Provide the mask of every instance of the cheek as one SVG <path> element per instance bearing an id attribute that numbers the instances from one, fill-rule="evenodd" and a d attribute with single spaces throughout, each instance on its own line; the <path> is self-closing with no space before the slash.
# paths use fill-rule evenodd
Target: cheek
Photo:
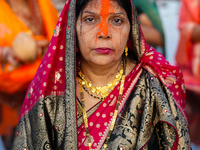
<path id="1" fill-rule="evenodd" d="M 79 48 L 82 48 L 84 45 L 86 37 L 85 39 L 84 35 L 85 36 L 83 29 L 82 31 L 80 26 L 76 28 L 77 40 L 78 40 Z"/>
<path id="2" fill-rule="evenodd" d="M 80 34 L 81 36 L 80 31 L 80 27 L 77 23 L 76 28 L 76 34 L 78 43 L 80 43 L 80 37 L 81 39 Z"/>
<path id="3" fill-rule="evenodd" d="M 89 50 L 90 44 L 91 42 L 86 38 L 84 34 L 83 35 L 81 31 L 81 35 L 80 33 L 77 33 L 78 42 L 78 46 L 81 54 L 82 56 L 87 57 L 88 53 L 89 55 Z"/>
<path id="4" fill-rule="evenodd" d="M 121 38 L 122 42 L 127 42 L 129 37 L 130 31 L 130 27 L 127 26 L 127 27 L 122 28 L 121 33 Z"/>
<path id="5" fill-rule="evenodd" d="M 130 27 L 128 26 L 124 26 L 116 28 L 111 26 L 110 28 L 112 32 L 112 35 L 115 35 L 113 37 L 119 36 L 118 37 L 124 40 L 125 37 L 127 40 L 128 35 L 129 37 Z"/>
<path id="6" fill-rule="evenodd" d="M 91 29 L 88 29 L 88 27 L 83 25 L 84 26 L 80 26 L 82 27 L 77 30 L 77 35 L 79 36 L 77 36 L 79 40 L 80 41 L 84 43 L 87 43 L 92 41 L 90 40 L 94 40 L 96 36 L 93 34 L 95 33 L 93 29 L 92 31 L 92 27 Z"/>

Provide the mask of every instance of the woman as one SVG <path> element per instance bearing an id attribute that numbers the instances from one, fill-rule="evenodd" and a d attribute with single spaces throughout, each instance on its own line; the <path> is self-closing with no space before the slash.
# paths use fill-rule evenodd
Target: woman
<path id="1" fill-rule="evenodd" d="M 28 86 L 33 78 L 42 59 L 42 53 L 44 53 L 48 46 L 54 30 L 58 17 L 57 12 L 50 0 L 1 0 L 0 3 L 0 110 L 0 133 L 3 137 L 6 147 L 11 145 L 13 133 L 17 124 L 18 120 L 19 111 L 22 105 L 25 95 Z M 23 60 L 24 52 L 22 52 L 22 48 L 29 52 L 34 51 L 37 53 L 37 57 L 35 57 L 28 63 L 29 59 Z M 26 40 L 31 39 L 23 47 L 23 40 L 28 41 Z M 18 56 L 16 53 L 15 49 L 19 49 Z M 37 49 L 33 49 L 34 45 L 33 44 L 37 45 Z M 18 45 L 16 47 L 16 41 Z"/>
<path id="2" fill-rule="evenodd" d="M 176 59 L 177 63 L 183 71 L 184 81 L 185 79 L 185 84 L 187 92 L 186 101 L 186 105 L 190 131 L 191 141 L 191 142 L 197 144 L 195 145 L 200 145 L 200 139 L 198 138 L 200 133 L 198 127 L 199 129 L 200 121 L 200 113 L 199 108 L 196 107 L 199 106 L 200 102 L 200 0 L 182 0 L 180 12 L 179 25 L 180 34 L 180 38 L 178 47 L 176 55 Z"/>
<path id="3" fill-rule="evenodd" d="M 172 67 L 165 60 L 162 54 L 158 53 L 146 44 L 139 25 L 133 1 L 125 0 L 91 0 L 68 0 L 62 12 L 49 48 L 29 88 L 22 108 L 15 139 L 12 150 L 23 149 L 68 149 L 72 150 L 79 149 L 145 149 L 157 149 L 161 148 L 176 149 L 190 149 L 190 141 L 188 133 L 188 129 L 184 106 L 184 89 L 182 77 L 180 70 L 176 67 Z"/>

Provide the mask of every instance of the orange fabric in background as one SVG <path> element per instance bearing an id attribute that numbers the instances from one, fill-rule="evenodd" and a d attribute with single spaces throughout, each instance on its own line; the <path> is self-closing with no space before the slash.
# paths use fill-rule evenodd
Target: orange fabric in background
<path id="1" fill-rule="evenodd" d="M 36 60 L 33 64 L 24 65 L 19 68 L 15 68 L 14 70 L 10 72 L 9 69 L 11 67 L 10 64 L 6 64 L 6 65 L 3 71 L 2 66 L 0 66 L 0 91 L 8 93 L 13 93 L 27 89 L 29 84 L 34 76 L 38 67 L 40 63 L 41 59 Z M 0 3 L 0 31 L 5 31 L 2 33 L 0 33 L 0 46 L 11 46 L 14 39 L 17 34 L 23 31 L 26 32 L 30 31 L 27 26 L 22 23 L 13 12 L 9 5 L 4 1 L 6 0 L 1 0 Z M 42 38 L 46 38 L 50 40 L 52 36 L 57 22 L 58 16 L 58 15 L 56 10 L 49 0 L 38 0 L 38 3 L 40 8 L 43 21 L 45 28 L 46 35 Z"/>
<path id="2" fill-rule="evenodd" d="M 11 108 L 5 104 L 4 103 L 1 107 L 2 111 L 1 109 L 2 115 L 1 113 L 2 117 L 1 115 L 2 123 L 0 125 L 0 135 L 7 135 L 5 134 L 11 135 L 12 133 L 12 127 L 18 125 L 16 124 L 18 121 L 18 112 L 15 110 Z"/>
<path id="3" fill-rule="evenodd" d="M 25 91 L 28 87 L 36 72 L 40 64 L 42 58 L 36 60 L 33 64 L 25 64 L 18 68 L 15 68 L 11 71 L 9 71 L 11 66 L 7 63 L 3 70 L 0 62 L 0 91 L 3 92 L 11 94 L 21 91 Z M 0 45 L 1 47 L 6 46 L 11 46 L 14 39 L 17 34 L 21 32 L 28 32 L 30 31 L 28 27 L 20 20 L 19 20 L 5 0 L 0 0 Z M 38 0 L 38 2 L 40 9 L 44 27 L 46 35 L 35 36 L 33 37 L 37 40 L 42 39 L 47 39 L 50 41 L 54 31 L 58 18 L 58 14 L 56 10 L 50 0 Z M 11 108 L 4 104 L 2 104 L 1 107 L 2 116 L 0 116 L 2 120 L 1 124 L 0 125 L 0 135 L 10 134 L 8 133 L 10 132 L 6 130 L 10 127 L 14 127 L 17 125 L 18 119 L 18 112 L 12 108 Z"/>

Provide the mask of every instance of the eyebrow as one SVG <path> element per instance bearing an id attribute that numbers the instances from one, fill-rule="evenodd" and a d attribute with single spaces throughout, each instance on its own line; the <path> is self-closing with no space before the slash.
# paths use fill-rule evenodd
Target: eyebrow
<path id="1" fill-rule="evenodd" d="M 110 13 L 113 15 L 121 15 L 126 16 L 124 13 L 120 12 L 118 13 Z M 92 12 L 88 11 L 84 11 L 83 13 L 87 13 L 95 15 L 99 15 L 99 14 Z"/>
<path id="2" fill-rule="evenodd" d="M 92 12 L 88 11 L 84 11 L 83 13 L 87 13 L 97 15 L 97 13 Z"/>

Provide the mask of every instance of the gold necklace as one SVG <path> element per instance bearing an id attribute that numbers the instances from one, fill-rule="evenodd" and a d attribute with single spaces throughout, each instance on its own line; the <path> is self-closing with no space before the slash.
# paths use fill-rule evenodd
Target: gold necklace
<path id="1" fill-rule="evenodd" d="M 119 92 L 117 103 L 115 109 L 114 114 L 112 118 L 110 129 L 105 142 L 103 146 L 103 150 L 105 150 L 107 147 L 112 131 L 113 131 L 116 120 L 118 114 L 118 110 L 121 98 L 123 93 L 125 80 L 125 67 L 123 67 L 122 72 L 123 70 L 122 74 L 120 87 Z M 84 99 L 84 95 L 83 91 L 82 80 L 83 79 L 79 78 L 80 95 L 82 105 L 83 115 L 84 124 L 86 133 L 86 135 L 88 143 L 89 150 L 92 150 L 91 145 L 92 147 L 92 144 L 89 131 L 88 125 L 88 121 L 86 111 Z M 82 74 L 79 75 L 82 76 Z M 82 73 L 81 71 L 80 73 Z"/>
<path id="2" fill-rule="evenodd" d="M 116 85 L 118 84 L 122 77 L 123 73 L 123 60 L 121 64 L 121 68 L 119 72 L 119 73 L 116 74 L 115 79 L 111 82 L 110 80 L 109 83 L 105 86 L 101 87 L 97 85 L 96 87 L 93 87 L 91 81 L 89 82 L 87 82 L 86 78 L 85 80 L 85 76 L 82 72 L 80 68 L 78 72 L 78 73 L 80 77 L 82 79 L 81 83 L 83 87 L 84 85 L 89 89 L 91 90 L 85 90 L 89 93 L 88 94 L 94 97 L 94 95 L 91 93 L 96 93 L 98 96 L 100 93 L 101 97 L 100 99 L 104 100 L 109 94 L 111 90 L 113 90 Z M 95 96 L 96 98 L 100 98 L 96 96 Z"/>
<path id="3" fill-rule="evenodd" d="M 91 93 L 83 86 L 82 86 L 85 91 L 91 96 L 102 101 L 103 101 L 105 100 L 101 97 L 96 96 Z"/>

